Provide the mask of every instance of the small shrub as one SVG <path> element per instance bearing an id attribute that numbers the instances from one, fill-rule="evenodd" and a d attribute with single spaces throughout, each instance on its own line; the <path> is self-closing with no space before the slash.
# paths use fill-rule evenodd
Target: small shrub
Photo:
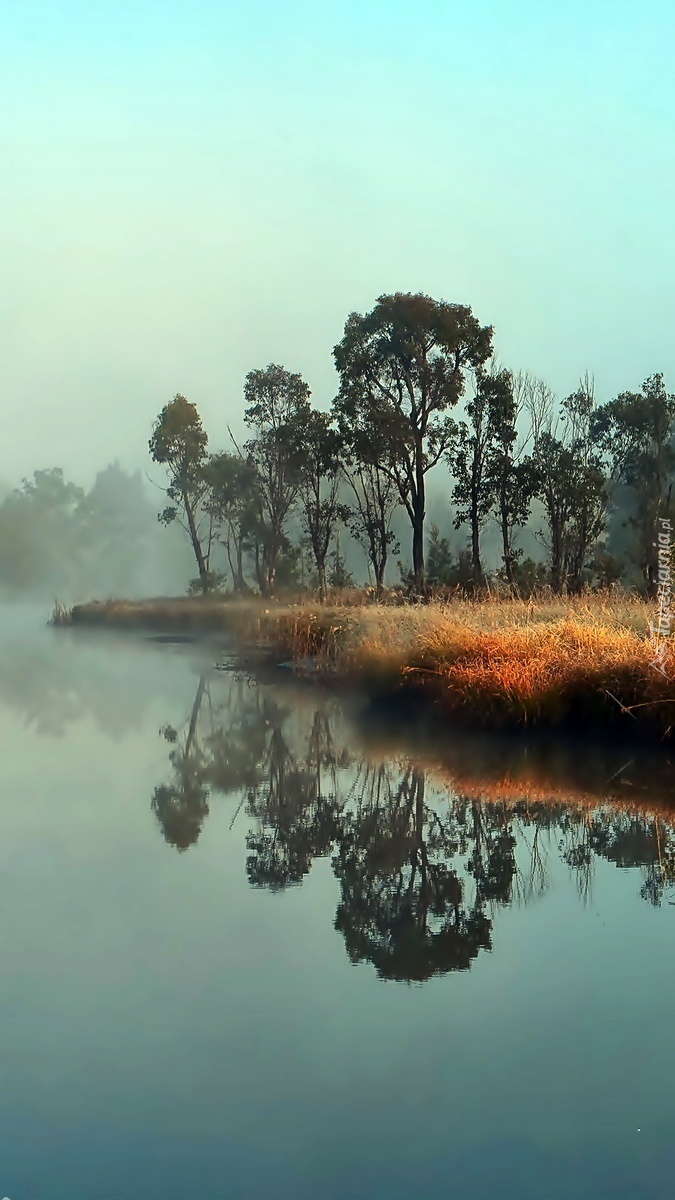
<path id="1" fill-rule="evenodd" d="M 206 589 L 202 577 L 197 577 L 190 580 L 187 591 L 187 596 L 196 596 L 204 594 L 220 594 L 225 590 L 226 574 L 219 572 L 215 572 L 208 571 L 206 579 Z"/>

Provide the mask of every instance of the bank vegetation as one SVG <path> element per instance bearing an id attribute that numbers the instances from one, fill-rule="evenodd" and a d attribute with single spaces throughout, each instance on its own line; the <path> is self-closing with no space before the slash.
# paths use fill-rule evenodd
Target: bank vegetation
<path id="1" fill-rule="evenodd" d="M 657 644 L 650 632 L 653 605 L 635 596 L 607 594 L 562 598 L 550 594 L 527 600 L 498 598 L 438 600 L 423 604 L 365 602 L 362 594 L 344 592 L 329 603 L 246 601 L 215 596 L 166 598 L 136 602 L 118 600 L 95 602 L 56 612 L 53 623 L 76 627 L 99 627 L 194 635 L 215 634 L 234 641 L 242 662 L 292 666 L 295 672 L 331 682 L 332 686 L 359 687 L 380 701 L 401 705 L 429 704 L 452 720 L 490 728 L 573 728 L 591 732 L 625 730 L 628 735 L 645 735 L 670 740 L 675 719 L 675 648 L 667 637 Z"/>

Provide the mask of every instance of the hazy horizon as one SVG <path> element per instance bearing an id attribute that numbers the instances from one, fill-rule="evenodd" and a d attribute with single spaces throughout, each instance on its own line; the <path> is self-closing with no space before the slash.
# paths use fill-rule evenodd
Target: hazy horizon
<path id="1" fill-rule="evenodd" d="M 573 390 L 582 371 L 593 372 L 601 402 L 659 370 L 675 390 L 675 355 L 669 336 L 675 306 L 669 285 L 675 261 L 669 226 L 674 182 L 669 134 L 675 99 L 668 54 L 675 28 L 675 11 L 664 2 L 476 3 L 470 7 L 427 0 L 330 5 L 135 0 L 113 6 L 88 0 L 4 1 L 0 15 L 4 123 L 2 389 L 11 418 L 0 451 L 0 479 L 13 483 L 39 466 L 60 465 L 68 475 L 85 480 L 114 458 L 130 469 L 150 470 L 146 446 L 154 416 L 177 391 L 198 404 L 214 448 L 226 446 L 228 421 L 239 427 L 246 372 L 275 360 L 304 375 L 320 408 L 328 406 L 336 389 L 331 353 L 350 310 L 367 311 L 383 291 L 418 291 L 471 306 L 481 322 L 495 325 L 495 347 L 503 364 L 540 374 L 561 396 Z"/>

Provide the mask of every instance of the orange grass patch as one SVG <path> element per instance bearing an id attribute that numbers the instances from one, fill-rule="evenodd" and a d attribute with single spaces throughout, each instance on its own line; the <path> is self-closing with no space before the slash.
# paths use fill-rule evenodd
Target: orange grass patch
<path id="1" fill-rule="evenodd" d="M 633 709 L 675 704 L 675 655 L 672 646 L 667 647 L 662 665 L 671 678 L 656 670 L 654 646 L 630 628 L 582 622 L 574 617 L 530 626 L 485 631 L 438 627 L 423 635 L 413 644 L 404 672 L 440 681 L 455 700 L 472 708 L 478 705 L 490 715 L 515 714 L 526 724 L 545 718 L 557 724 L 581 707 L 594 712 L 599 703 L 604 709 L 608 704 Z"/>

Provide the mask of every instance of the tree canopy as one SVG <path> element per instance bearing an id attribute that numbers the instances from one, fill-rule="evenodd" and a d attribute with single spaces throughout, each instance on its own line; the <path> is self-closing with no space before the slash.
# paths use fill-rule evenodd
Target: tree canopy
<path id="1" fill-rule="evenodd" d="M 447 454 L 457 427 L 449 413 L 463 394 L 467 372 L 478 368 L 491 356 L 493 329 L 480 324 L 468 306 L 437 301 L 424 294 L 400 293 L 380 296 L 374 309 L 366 315 L 352 314 L 346 323 L 343 337 L 333 351 L 340 382 L 337 409 L 345 421 L 361 430 L 377 445 L 381 463 L 393 479 L 412 526 L 412 565 L 418 586 L 424 587 L 424 524 L 426 512 L 426 475 Z"/>

